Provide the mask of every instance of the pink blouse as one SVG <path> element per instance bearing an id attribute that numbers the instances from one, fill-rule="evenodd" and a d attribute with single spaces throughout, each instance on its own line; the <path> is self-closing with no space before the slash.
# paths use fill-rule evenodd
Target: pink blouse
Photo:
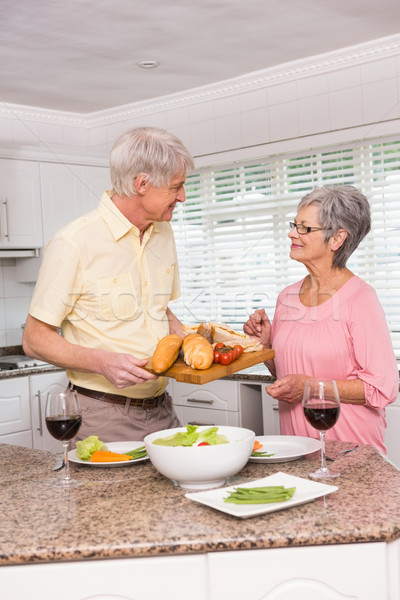
<path id="1" fill-rule="evenodd" d="M 306 307 L 300 302 L 299 293 L 303 280 L 287 287 L 279 294 L 272 327 L 271 339 L 274 350 L 277 378 L 292 374 L 304 374 L 313 377 L 341 380 L 361 379 L 364 385 L 365 405 L 342 404 L 338 423 L 325 434 L 327 439 L 359 442 L 373 445 L 386 455 L 384 436 L 386 426 L 385 407 L 396 399 L 399 387 L 399 374 L 385 316 L 374 289 L 358 277 L 353 275 L 327 302 L 315 307 Z M 304 418 L 301 402 L 291 404 L 280 400 L 279 407 L 281 434 L 286 435 L 295 435 L 319 438 L 318 433 Z"/>

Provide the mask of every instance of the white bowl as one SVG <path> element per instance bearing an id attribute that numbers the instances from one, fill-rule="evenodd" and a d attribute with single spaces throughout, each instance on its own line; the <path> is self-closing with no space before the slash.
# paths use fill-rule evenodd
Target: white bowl
<path id="1" fill-rule="evenodd" d="M 248 461 L 254 445 L 255 433 L 248 429 L 229 426 L 218 426 L 218 433 L 226 436 L 230 443 L 206 446 L 173 447 L 153 444 L 154 440 L 172 435 L 177 432 L 186 431 L 186 427 L 173 428 L 152 433 L 144 437 L 144 443 L 151 462 L 158 471 L 181 487 L 189 489 L 207 489 L 221 486 L 225 483 L 227 478 L 234 475 L 241 470 Z M 198 427 L 198 431 L 210 428 L 208 426 Z"/>

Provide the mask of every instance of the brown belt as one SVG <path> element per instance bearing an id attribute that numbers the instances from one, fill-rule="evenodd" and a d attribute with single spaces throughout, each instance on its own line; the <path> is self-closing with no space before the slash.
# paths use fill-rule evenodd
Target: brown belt
<path id="1" fill-rule="evenodd" d="M 129 401 L 129 406 L 136 406 L 145 409 L 149 409 L 154 408 L 166 398 L 166 392 L 156 397 L 142 398 L 144 399 L 125 397 L 121 395 L 107 393 L 84 388 L 71 383 L 69 388 L 76 391 L 80 394 L 105 402 L 120 405 L 125 405 Z"/>

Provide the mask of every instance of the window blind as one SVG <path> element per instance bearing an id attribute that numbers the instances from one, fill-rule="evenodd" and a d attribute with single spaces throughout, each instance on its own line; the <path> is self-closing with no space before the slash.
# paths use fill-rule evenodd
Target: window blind
<path id="1" fill-rule="evenodd" d="M 297 205 L 302 197 L 315 186 L 343 183 L 358 187 L 370 200 L 372 216 L 372 230 L 348 261 L 348 267 L 375 288 L 386 315 L 396 355 L 400 358 L 400 140 L 381 140 L 351 147 L 330 148 L 296 155 L 263 158 L 256 161 L 231 164 L 213 168 L 201 169 L 188 177 L 186 184 L 186 202 L 176 207 L 172 223 L 176 240 L 181 279 L 181 298 L 175 301 L 172 307 L 177 316 L 186 324 L 212 320 L 227 323 L 240 332 L 249 314 L 258 308 L 265 308 L 269 318 L 273 317 L 277 295 L 285 286 L 298 280 L 308 273 L 303 265 L 289 258 L 288 222 L 294 220 Z"/>

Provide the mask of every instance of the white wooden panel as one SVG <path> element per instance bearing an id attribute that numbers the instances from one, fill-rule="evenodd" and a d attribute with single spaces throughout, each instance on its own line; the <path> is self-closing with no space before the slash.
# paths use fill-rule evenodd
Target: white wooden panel
<path id="1" fill-rule="evenodd" d="M 206 559 L 204 555 L 176 556 L 73 562 L 1 567 L 0 590 L 0 598 L 6 600 L 90 600 L 189 600 L 208 600 L 205 565 Z"/>
<path id="2" fill-rule="evenodd" d="M 28 377 L 17 377 L 19 378 L 4 379 L 0 380 L 0 435 L 12 433 L 31 429 L 31 422 L 29 400 L 29 386 Z"/>
<path id="3" fill-rule="evenodd" d="M 61 442 L 53 438 L 48 432 L 45 421 L 45 410 L 47 395 L 50 391 L 64 391 L 68 384 L 68 380 L 64 371 L 55 371 L 57 372 L 44 373 L 30 376 L 30 404 L 32 420 L 33 446 L 35 449 L 47 450 L 55 452 L 62 452 L 63 446 Z"/>
<path id="4" fill-rule="evenodd" d="M 174 382 L 173 394 L 174 404 L 203 408 L 210 408 L 216 410 L 220 410 L 239 411 L 238 389 L 236 381 L 218 380 L 202 385 L 197 385 L 178 382 Z"/>
<path id="5" fill-rule="evenodd" d="M 208 555 L 210 579 L 211 600 L 343 600 L 380 600 L 389 599 L 388 578 L 386 568 L 387 548 L 385 543 L 372 543 L 370 544 L 354 544 L 270 549 L 262 550 L 213 553 Z"/>
<path id="6" fill-rule="evenodd" d="M 32 437 L 32 432 L 29 428 L 29 430 L 3 435 L 0 436 L 0 443 L 3 443 L 13 445 L 21 446 L 29 448 L 33 448 Z"/>
<path id="7" fill-rule="evenodd" d="M 216 425 L 237 426 L 241 426 L 239 412 L 223 410 L 217 410 L 210 408 L 206 408 L 182 406 L 176 406 L 175 409 L 180 409 L 178 416 L 180 419 L 183 426 L 189 423 L 195 425 L 208 425 L 212 426 Z"/>
<path id="8" fill-rule="evenodd" d="M 387 458 L 400 470 L 400 393 L 395 403 L 386 407 L 386 414 L 387 428 L 385 434 L 385 443 L 387 450 Z"/>
<path id="9" fill-rule="evenodd" d="M 0 246 L 4 248 L 38 248 L 43 246 L 39 168 L 38 163 L 32 161 L 0 159 L 0 201 L 1 205 L 0 220 Z"/>

